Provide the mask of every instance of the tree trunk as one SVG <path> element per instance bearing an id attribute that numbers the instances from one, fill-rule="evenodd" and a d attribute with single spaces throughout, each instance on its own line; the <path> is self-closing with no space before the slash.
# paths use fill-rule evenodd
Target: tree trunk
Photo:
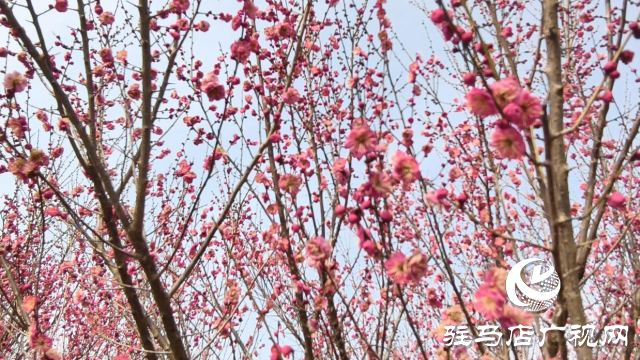
<path id="1" fill-rule="evenodd" d="M 562 73 L 562 54 L 558 21 L 558 0 L 543 0 L 543 28 L 547 51 L 547 67 L 546 72 L 549 84 L 549 110 L 545 118 L 547 163 L 548 161 L 547 175 L 549 187 L 548 207 L 551 213 L 549 218 L 554 248 L 554 258 L 559 270 L 562 285 L 561 294 L 562 305 L 567 311 L 572 324 L 586 325 L 586 319 L 579 284 L 579 273 L 575 271 L 577 264 L 576 258 L 577 250 L 572 227 L 570 197 L 568 178 L 569 170 L 566 159 L 566 152 L 564 139 L 561 134 L 564 129 L 564 107 Z M 575 348 L 579 359 L 592 359 L 592 354 L 591 348 L 585 346 Z M 555 324 L 561 326 L 565 324 Z"/>

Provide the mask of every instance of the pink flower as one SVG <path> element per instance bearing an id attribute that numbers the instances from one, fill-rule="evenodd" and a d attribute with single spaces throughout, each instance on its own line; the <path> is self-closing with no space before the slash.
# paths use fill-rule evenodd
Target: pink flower
<path id="1" fill-rule="evenodd" d="M 196 173 L 191 170 L 191 164 L 186 160 L 182 160 L 178 165 L 179 167 L 175 173 L 176 176 L 179 177 L 183 178 L 184 181 L 189 184 L 193 182 L 193 181 L 196 177 Z"/>
<path id="2" fill-rule="evenodd" d="M 199 31 L 206 32 L 209 30 L 210 26 L 210 24 L 206 21 L 203 20 L 196 24 L 196 27 Z"/>
<path id="3" fill-rule="evenodd" d="M 405 254 L 400 251 L 395 252 L 384 264 L 385 269 L 390 278 L 396 283 L 400 285 L 406 285 L 410 283 L 417 283 L 427 274 L 427 257 L 417 249 L 408 259 Z"/>
<path id="4" fill-rule="evenodd" d="M 58 158 L 63 154 L 64 150 L 64 148 L 62 147 L 56 147 L 52 149 L 51 153 L 52 157 L 57 159 Z"/>
<path id="5" fill-rule="evenodd" d="M 45 211 L 45 215 L 48 216 L 54 217 L 59 216 L 63 215 L 62 214 L 58 207 L 54 206 L 50 207 L 48 207 Z"/>
<path id="6" fill-rule="evenodd" d="M 639 39 L 640 39 L 640 26 L 638 22 L 634 21 L 629 23 L 629 29 L 631 30 L 634 37 L 634 38 Z"/>
<path id="7" fill-rule="evenodd" d="M 29 161 L 39 167 L 42 166 L 47 166 L 49 163 L 49 158 L 42 150 L 36 149 L 32 149 L 29 157 Z"/>
<path id="8" fill-rule="evenodd" d="M 516 125 L 520 125 L 522 124 L 523 112 L 522 108 L 518 105 L 513 103 L 509 103 L 503 110 L 503 114 L 506 119 L 511 123 Z"/>
<path id="9" fill-rule="evenodd" d="M 415 181 L 421 178 L 419 166 L 415 158 L 401 151 L 397 151 L 395 155 L 393 156 L 392 161 L 394 167 L 393 174 L 394 178 L 399 181 L 402 181 L 405 186 L 411 185 Z"/>
<path id="10" fill-rule="evenodd" d="M 601 100 L 606 103 L 611 103 L 613 100 L 613 93 L 610 91 L 605 91 L 600 97 Z"/>
<path id="11" fill-rule="evenodd" d="M 296 103 L 300 98 L 300 96 L 298 90 L 294 88 L 290 88 L 283 94 L 282 99 L 285 104 L 292 105 Z"/>
<path id="12" fill-rule="evenodd" d="M 443 320 L 450 320 L 457 324 L 461 323 L 465 320 L 465 316 L 460 305 L 455 305 L 446 309 L 442 312 L 442 316 Z"/>
<path id="13" fill-rule="evenodd" d="M 219 84 L 218 78 L 214 72 L 209 72 L 202 81 L 200 86 L 200 90 L 207 94 L 209 101 L 215 101 L 223 99 L 225 95 L 225 89 L 223 85 Z"/>
<path id="14" fill-rule="evenodd" d="M 240 298 L 241 292 L 240 288 L 235 280 L 228 280 L 226 288 L 227 290 L 225 294 L 224 301 L 224 306 L 234 307 L 238 302 Z"/>
<path id="15" fill-rule="evenodd" d="M 75 186 L 72 191 L 72 195 L 75 197 L 84 192 L 84 188 L 81 186 Z"/>
<path id="16" fill-rule="evenodd" d="M 57 11 L 60 12 L 66 12 L 68 9 L 68 4 L 67 0 L 56 0 L 55 6 L 54 6 Z"/>
<path id="17" fill-rule="evenodd" d="M 32 324 L 28 332 L 29 338 L 29 346 L 35 351 L 44 353 L 51 349 L 53 340 L 48 337 L 35 328 L 35 324 Z"/>
<path id="18" fill-rule="evenodd" d="M 56 350 L 52 348 L 45 352 L 46 358 L 48 360 L 58 360 L 62 359 L 62 357 L 57 350 Z"/>
<path id="19" fill-rule="evenodd" d="M 615 209 L 621 209 L 625 207 L 626 205 L 626 199 L 622 194 L 618 192 L 613 192 L 609 197 L 607 201 L 609 205 L 610 206 Z"/>
<path id="20" fill-rule="evenodd" d="M 291 347 L 287 345 L 282 346 L 278 345 L 274 345 L 273 347 L 272 345 L 271 351 L 270 360 L 277 360 L 280 358 L 280 354 L 286 358 L 290 358 L 289 357 L 293 351 Z"/>
<path id="21" fill-rule="evenodd" d="M 99 17 L 99 19 L 103 25 L 110 25 L 114 23 L 115 22 L 115 18 L 112 12 L 103 12 Z"/>
<path id="22" fill-rule="evenodd" d="M 156 31 L 160 30 L 160 26 L 159 26 L 156 18 L 152 18 L 149 23 L 149 27 L 151 31 Z"/>
<path id="23" fill-rule="evenodd" d="M 406 267 L 409 275 L 412 282 L 418 282 L 427 274 L 428 261 L 427 257 L 420 251 L 416 250 L 409 258 L 406 263 Z"/>
<path id="24" fill-rule="evenodd" d="M 21 92 L 25 90 L 27 86 L 27 80 L 20 72 L 15 71 L 10 73 L 6 74 L 4 81 L 4 86 L 6 90 L 15 93 Z"/>
<path id="25" fill-rule="evenodd" d="M 409 282 L 409 277 L 406 268 L 406 255 L 400 251 L 397 251 L 386 260 L 384 264 L 385 269 L 390 278 L 396 283 L 400 285 L 403 285 Z"/>
<path id="26" fill-rule="evenodd" d="M 520 159 L 525 153 L 526 149 L 524 140 L 521 134 L 514 128 L 509 126 L 503 128 L 499 127 L 495 130 L 491 137 L 491 141 L 490 145 L 504 158 L 516 160 Z"/>
<path id="27" fill-rule="evenodd" d="M 427 290 L 427 296 L 428 302 L 431 307 L 440 308 L 442 308 L 443 304 L 440 295 L 439 297 L 435 289 L 430 288 L 428 289 Z"/>
<path id="28" fill-rule="evenodd" d="M 475 88 L 473 88 L 465 95 L 466 105 L 473 114 L 484 117 L 495 115 L 498 113 L 496 106 L 491 96 L 487 91 Z"/>
<path id="29" fill-rule="evenodd" d="M 135 100 L 139 100 L 141 98 L 141 94 L 140 85 L 138 84 L 134 84 L 130 86 L 127 93 L 129 97 Z"/>
<path id="30" fill-rule="evenodd" d="M 345 185 L 350 175 L 350 171 L 347 166 L 347 160 L 343 158 L 338 158 L 332 166 L 331 170 L 337 180 L 341 185 Z"/>
<path id="31" fill-rule="evenodd" d="M 307 258 L 309 266 L 314 267 L 318 267 L 322 266 L 325 261 L 330 258 L 332 252 L 332 248 L 328 241 L 323 237 L 315 237 L 307 243 L 305 250 L 306 250 Z"/>
<path id="32" fill-rule="evenodd" d="M 21 180 L 25 180 L 29 175 L 32 171 L 34 165 L 30 163 L 21 158 L 17 158 L 9 162 L 8 167 L 9 172 L 10 172 Z"/>
<path id="33" fill-rule="evenodd" d="M 196 173 L 192 171 L 190 171 L 183 176 L 183 180 L 188 184 L 191 184 L 197 177 Z"/>
<path id="34" fill-rule="evenodd" d="M 493 289 L 497 290 L 505 296 L 507 295 L 506 290 L 506 280 L 508 273 L 505 269 L 501 268 L 494 267 L 484 273 L 484 280 L 485 284 Z"/>
<path id="35" fill-rule="evenodd" d="M 28 313 L 32 312 L 35 308 L 37 303 L 37 299 L 34 295 L 29 295 L 24 298 L 22 303 L 22 307 L 25 312 Z"/>
<path id="36" fill-rule="evenodd" d="M 634 52 L 630 50 L 626 50 L 622 52 L 620 56 L 620 61 L 625 64 L 628 64 L 632 62 L 634 57 Z"/>
<path id="37" fill-rule="evenodd" d="M 82 289 L 78 289 L 73 295 L 73 301 L 75 304 L 79 304 L 85 299 L 86 295 L 86 294 Z"/>
<path id="38" fill-rule="evenodd" d="M 474 33 L 472 32 L 464 32 L 461 37 L 462 42 L 467 45 L 471 43 L 473 40 Z"/>
<path id="39" fill-rule="evenodd" d="M 111 48 L 104 48 L 99 51 L 99 54 L 103 63 L 111 63 L 114 61 L 113 54 Z"/>
<path id="40" fill-rule="evenodd" d="M 7 121 L 6 126 L 11 129 L 13 135 L 17 137 L 18 138 L 24 138 L 25 132 L 29 131 L 28 122 L 27 124 L 26 119 L 23 115 L 18 118 L 11 118 Z"/>
<path id="41" fill-rule="evenodd" d="M 369 175 L 369 181 L 365 186 L 368 190 L 369 195 L 374 198 L 386 198 L 391 194 L 392 190 L 391 178 L 387 174 L 379 172 L 371 172 Z"/>
<path id="42" fill-rule="evenodd" d="M 368 255 L 372 257 L 376 257 L 379 253 L 380 249 L 378 248 L 377 244 L 370 240 L 364 240 L 360 245 L 361 249 L 365 251 Z"/>
<path id="43" fill-rule="evenodd" d="M 357 126 L 352 129 L 345 142 L 345 147 L 349 149 L 352 156 L 357 158 L 359 160 L 364 156 L 370 152 L 374 151 L 377 144 L 377 139 L 376 135 L 369 127 L 365 125 L 360 125 L 362 126 Z"/>
<path id="44" fill-rule="evenodd" d="M 475 85 L 476 79 L 476 74 L 474 73 L 465 73 L 463 77 L 463 80 L 464 84 L 471 87 Z"/>
<path id="45" fill-rule="evenodd" d="M 352 89 L 353 89 L 358 86 L 359 77 L 357 76 L 353 76 L 353 77 L 348 78 L 346 84 L 347 88 Z"/>
<path id="46" fill-rule="evenodd" d="M 67 118 L 59 118 L 58 121 L 58 127 L 60 131 L 68 131 L 70 126 L 70 120 Z"/>
<path id="47" fill-rule="evenodd" d="M 178 14 L 184 12 L 189 9 L 190 5 L 190 4 L 189 0 L 173 0 L 171 4 L 170 3 L 170 8 L 173 12 Z"/>
<path id="48" fill-rule="evenodd" d="M 611 74 L 612 72 L 617 70 L 617 62 L 612 61 L 608 61 L 603 67 L 605 74 Z"/>
<path id="49" fill-rule="evenodd" d="M 278 25 L 277 30 L 278 31 L 278 35 L 283 38 L 291 38 L 295 36 L 296 34 L 295 30 L 293 28 L 290 24 L 286 23 L 283 23 Z"/>
<path id="50" fill-rule="evenodd" d="M 392 213 L 387 210 L 383 210 L 380 214 L 380 217 L 382 221 L 386 222 L 390 222 L 393 220 L 393 216 Z"/>
<path id="51" fill-rule="evenodd" d="M 504 295 L 484 284 L 476 292 L 475 297 L 474 308 L 487 320 L 497 320 L 503 313 L 505 299 Z"/>
<path id="52" fill-rule="evenodd" d="M 496 104 L 501 108 L 503 108 L 513 101 L 517 99 L 520 95 L 522 90 L 517 80 L 513 77 L 509 77 L 502 80 L 496 82 L 490 85 L 491 92 Z"/>
<path id="53" fill-rule="evenodd" d="M 450 202 L 445 201 L 449 195 L 447 190 L 444 188 L 439 188 L 436 192 L 430 191 L 425 195 L 425 199 L 430 203 L 439 206 L 443 206 L 448 211 L 451 206 Z"/>
<path id="54" fill-rule="evenodd" d="M 231 59 L 235 60 L 243 64 L 249 57 L 252 52 L 257 52 L 257 41 L 254 43 L 248 40 L 238 40 L 231 45 Z"/>
<path id="55" fill-rule="evenodd" d="M 280 349 L 281 353 L 286 357 L 288 357 L 293 351 L 291 347 L 287 345 L 282 345 Z"/>
<path id="56" fill-rule="evenodd" d="M 244 3 L 243 10 L 247 16 L 247 17 L 251 19 L 255 19 L 256 15 L 257 15 L 258 9 L 253 3 L 251 0 L 244 0 Z"/>
<path id="57" fill-rule="evenodd" d="M 124 49 L 119 51 L 116 54 L 116 59 L 121 62 L 125 62 L 126 61 L 128 56 L 128 52 Z"/>
<path id="58" fill-rule="evenodd" d="M 537 97 L 532 95 L 529 91 L 522 91 L 517 101 L 522 111 L 522 119 L 520 124 L 513 122 L 522 129 L 526 129 L 533 125 L 534 122 L 542 116 L 543 110 L 540 101 Z"/>
<path id="59" fill-rule="evenodd" d="M 499 319 L 501 326 L 505 329 L 516 326 L 520 325 L 527 326 L 531 326 L 533 322 L 533 315 L 520 308 L 506 305 L 503 310 L 503 315 Z"/>
<path id="60" fill-rule="evenodd" d="M 444 10 L 440 8 L 439 8 L 431 12 L 430 19 L 436 24 L 440 24 L 446 20 L 446 14 Z"/>
<path id="61" fill-rule="evenodd" d="M 286 192 L 295 197 L 295 196 L 299 191 L 302 181 L 300 177 L 295 175 L 290 174 L 286 174 L 280 177 L 278 184 L 280 189 Z"/>

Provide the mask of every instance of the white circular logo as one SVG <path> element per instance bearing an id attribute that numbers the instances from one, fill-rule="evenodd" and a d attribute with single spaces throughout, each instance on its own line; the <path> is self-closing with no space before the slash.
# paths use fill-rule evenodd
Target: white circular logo
<path id="1" fill-rule="evenodd" d="M 550 262 L 534 258 L 521 261 L 514 266 L 510 271 L 506 280 L 506 289 L 509 300 L 517 306 L 524 307 L 526 311 L 533 312 L 538 312 L 549 308 L 557 298 L 561 287 L 559 276 Z M 536 262 L 540 262 L 545 265 L 544 273 L 542 273 L 542 265 L 535 265 L 530 277 L 528 277 L 529 284 L 525 284 L 522 273 L 526 266 Z"/>

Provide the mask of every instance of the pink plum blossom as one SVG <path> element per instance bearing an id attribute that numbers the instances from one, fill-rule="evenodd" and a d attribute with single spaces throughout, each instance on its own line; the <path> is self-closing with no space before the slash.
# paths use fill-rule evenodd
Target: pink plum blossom
<path id="1" fill-rule="evenodd" d="M 217 76 L 213 72 L 209 72 L 202 81 L 200 86 L 200 90 L 204 92 L 207 96 L 210 101 L 215 101 L 223 99 L 225 95 L 225 90 L 224 86 L 220 84 Z"/>
<path id="2" fill-rule="evenodd" d="M 103 25 L 110 25 L 114 23 L 115 22 L 115 18 L 112 12 L 103 12 L 99 17 L 100 20 Z"/>
<path id="3" fill-rule="evenodd" d="M 305 250 L 306 250 L 308 264 L 312 267 L 318 267 L 322 266 L 325 261 L 331 257 L 332 248 L 328 241 L 323 237 L 315 237 L 307 243 Z"/>
<path id="4" fill-rule="evenodd" d="M 528 91 L 524 90 L 526 91 L 522 91 L 517 101 L 518 105 L 522 111 L 522 116 L 520 122 L 512 122 L 518 126 L 522 129 L 527 129 L 532 126 L 534 122 L 542 116 L 543 111 L 542 106 L 539 99 L 533 95 Z"/>
<path id="5" fill-rule="evenodd" d="M 302 181 L 300 177 L 295 175 L 289 174 L 284 174 L 280 179 L 278 184 L 280 189 L 293 196 L 295 196 L 299 191 L 300 186 L 302 185 Z"/>
<path id="6" fill-rule="evenodd" d="M 524 156 L 526 149 L 524 139 L 520 133 L 514 128 L 510 126 L 504 127 L 497 127 L 491 137 L 490 145 L 499 153 L 501 157 L 514 160 L 519 160 Z"/>
<path id="7" fill-rule="evenodd" d="M 503 313 L 505 301 L 505 296 L 498 291 L 491 288 L 486 285 L 482 285 L 476 292 L 475 296 L 474 307 L 483 317 L 486 320 L 497 320 Z"/>
<path id="8" fill-rule="evenodd" d="M 491 96 L 487 91 L 475 88 L 473 88 L 465 95 L 466 105 L 468 109 L 469 107 L 470 112 L 474 114 L 482 117 L 486 117 L 496 115 L 498 111 L 493 100 Z"/>
<path id="9" fill-rule="evenodd" d="M 393 167 L 393 175 L 396 180 L 401 182 L 406 186 L 410 185 L 417 180 L 421 178 L 419 166 L 416 160 L 413 156 L 407 154 L 401 151 L 397 151 L 392 159 Z"/>
<path id="10" fill-rule="evenodd" d="M 626 205 L 626 199 L 622 194 L 618 192 L 613 192 L 609 197 L 607 201 L 609 205 L 610 206 L 615 209 L 621 209 L 625 207 Z"/>
<path id="11" fill-rule="evenodd" d="M 14 93 L 19 93 L 24 91 L 27 87 L 27 79 L 20 73 L 16 71 L 6 74 L 4 81 L 4 86 L 7 91 L 11 91 Z"/>
<path id="12" fill-rule="evenodd" d="M 55 6 L 54 6 L 57 11 L 60 12 L 66 12 L 68 9 L 68 1 L 66 0 L 56 0 Z"/>
<path id="13" fill-rule="evenodd" d="M 351 155 L 356 158 L 360 159 L 367 154 L 372 151 L 374 151 L 377 144 L 377 139 L 376 135 L 369 127 L 364 125 L 354 127 L 351 131 L 345 142 L 345 147 L 350 150 Z"/>
<path id="14" fill-rule="evenodd" d="M 491 94 L 496 103 L 499 107 L 503 109 L 514 100 L 517 100 L 520 95 L 522 90 L 517 80 L 513 77 L 508 77 L 490 85 Z"/>
<path id="15" fill-rule="evenodd" d="M 294 88 L 289 88 L 283 95 L 283 101 L 285 104 L 292 105 L 299 101 L 300 97 L 298 90 Z"/>

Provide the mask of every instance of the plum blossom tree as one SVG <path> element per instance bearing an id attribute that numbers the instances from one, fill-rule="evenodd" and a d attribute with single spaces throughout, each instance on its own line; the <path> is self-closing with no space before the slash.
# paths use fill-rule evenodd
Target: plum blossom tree
<path id="1" fill-rule="evenodd" d="M 348 359 L 548 359 L 637 358 L 640 295 L 639 142 L 638 80 L 633 50 L 640 38 L 640 4 L 631 0 L 452 1 L 426 0 L 422 3 L 272 0 L 213 1 L 0 0 L 0 23 L 7 42 L 0 47 L 3 82 L 0 110 L 0 175 L 4 186 L 0 246 L 0 358 L 7 359 Z M 505 281 L 513 263 L 532 256 L 551 259 L 562 281 L 561 295 L 551 308 L 531 314 L 508 302 Z M 625 341 L 591 348 L 555 330 L 526 347 L 474 342 L 481 324 L 493 325 L 507 340 L 516 325 L 533 326 L 536 335 L 551 325 L 594 325 L 593 339 L 601 340 L 606 325 L 628 325 Z M 426 22 L 411 25 L 412 33 L 405 37 L 390 12 L 398 5 L 421 13 Z M 469 325 L 470 346 L 448 346 L 444 341 L 448 326 Z M 52 31 L 52 22 L 65 23 Z"/>

